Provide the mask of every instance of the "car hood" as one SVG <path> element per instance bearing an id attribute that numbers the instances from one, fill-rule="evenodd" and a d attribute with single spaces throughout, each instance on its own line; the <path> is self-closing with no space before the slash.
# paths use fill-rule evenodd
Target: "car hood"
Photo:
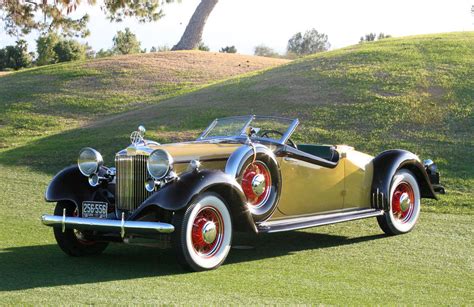
<path id="1" fill-rule="evenodd" d="M 163 144 L 159 145 L 151 144 L 144 147 L 137 147 L 131 146 L 126 149 L 128 155 L 139 155 L 137 154 L 149 155 L 153 150 L 160 149 L 166 150 L 173 158 L 176 163 L 184 162 L 188 162 L 191 160 L 198 160 L 202 161 L 211 160 L 227 159 L 234 151 L 243 144 L 236 143 L 231 144 L 227 143 L 214 143 L 192 142 L 188 143 L 179 143 Z"/>

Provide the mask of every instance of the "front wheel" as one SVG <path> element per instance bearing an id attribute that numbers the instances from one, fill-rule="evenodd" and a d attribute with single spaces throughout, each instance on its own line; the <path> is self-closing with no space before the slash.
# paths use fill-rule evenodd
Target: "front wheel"
<path id="1" fill-rule="evenodd" d="M 187 269 L 194 271 L 201 271 L 214 269 L 218 267 L 223 263 L 229 252 L 231 247 L 232 233 L 232 224 L 230 212 L 224 200 L 217 194 L 210 192 L 206 192 L 201 195 L 189 206 L 185 212 L 177 212 L 174 217 L 175 232 L 173 238 L 173 246 L 177 255 L 178 261 Z"/>
<path id="2" fill-rule="evenodd" d="M 82 232 L 72 229 L 67 229 L 63 232 L 61 228 L 56 227 L 53 229 L 55 238 L 59 247 L 68 255 L 77 257 L 82 256 L 89 256 L 101 254 L 109 244 L 106 242 L 101 242 L 91 241 L 84 238 L 84 234 Z M 55 208 L 54 214 L 62 216 L 65 208 L 66 211 L 66 216 L 77 216 L 77 211 L 76 206 L 72 203 L 59 201 Z"/>
<path id="3" fill-rule="evenodd" d="M 403 169 L 398 171 L 393 178 L 390 189 L 390 196 L 389 200 L 390 204 L 389 211 L 382 216 L 378 216 L 377 220 L 381 228 L 386 234 L 393 235 L 403 234 L 409 232 L 414 228 L 420 213 L 420 193 L 417 181 L 413 174 L 409 171 Z"/>

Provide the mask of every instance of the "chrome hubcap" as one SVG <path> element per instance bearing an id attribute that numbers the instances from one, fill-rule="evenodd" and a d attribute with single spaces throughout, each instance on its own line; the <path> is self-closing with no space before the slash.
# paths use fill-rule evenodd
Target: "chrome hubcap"
<path id="1" fill-rule="evenodd" d="M 252 180 L 251 186 L 252 184 L 252 190 L 257 197 L 261 195 L 265 192 L 266 183 L 265 180 L 265 176 L 262 174 L 257 174 Z"/>
<path id="2" fill-rule="evenodd" d="M 408 194 L 409 193 L 403 193 L 400 197 L 400 207 L 403 212 L 404 212 L 410 208 L 410 198 Z"/>
<path id="3" fill-rule="evenodd" d="M 217 236 L 217 229 L 215 223 L 211 221 L 209 221 L 203 226 L 202 231 L 202 237 L 205 243 L 210 244 L 214 242 Z"/>

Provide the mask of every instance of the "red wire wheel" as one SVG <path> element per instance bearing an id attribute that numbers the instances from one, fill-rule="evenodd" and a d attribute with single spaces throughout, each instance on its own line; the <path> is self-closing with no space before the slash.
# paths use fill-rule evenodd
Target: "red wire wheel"
<path id="1" fill-rule="evenodd" d="M 413 213 L 414 205 L 415 201 L 415 197 L 413 189 L 409 183 L 402 181 L 396 187 L 392 195 L 392 210 L 393 216 L 399 220 L 403 223 L 405 223 L 410 220 Z"/>
<path id="2" fill-rule="evenodd" d="M 224 233 L 224 224 L 223 219 L 218 210 L 210 206 L 204 206 L 197 214 L 194 220 L 191 233 L 191 238 L 193 247 L 196 253 L 203 257 L 211 257 L 219 251 Z"/>
<path id="3" fill-rule="evenodd" d="M 245 169 L 242 176 L 242 181 L 241 185 L 244 193 L 248 201 L 248 204 L 255 208 L 259 208 L 264 205 L 270 195 L 272 182 L 270 172 L 267 166 L 263 162 L 259 161 L 254 162 L 249 164 Z"/>

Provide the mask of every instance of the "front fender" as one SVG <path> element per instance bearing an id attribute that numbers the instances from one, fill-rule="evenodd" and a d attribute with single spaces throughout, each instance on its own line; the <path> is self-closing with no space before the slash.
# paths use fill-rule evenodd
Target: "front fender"
<path id="1" fill-rule="evenodd" d="M 47 202 L 70 201 L 74 202 L 78 209 L 83 200 L 91 199 L 98 188 L 91 187 L 88 182 L 88 178 L 81 174 L 77 165 L 73 165 L 62 170 L 57 174 L 54 177 L 48 186 L 45 193 L 45 199 Z"/>
<path id="2" fill-rule="evenodd" d="M 438 199 L 424 167 L 416 155 L 408 151 L 396 149 L 397 150 L 388 150 L 383 152 L 373 159 L 374 172 L 373 176 L 371 194 L 372 207 L 379 209 L 389 210 L 389 196 L 392 179 L 396 172 L 402 168 L 410 170 L 415 176 L 417 180 L 420 190 L 421 198 L 427 198 Z"/>
<path id="3" fill-rule="evenodd" d="M 233 222 L 237 230 L 258 232 L 246 204 L 246 199 L 241 187 L 233 177 L 221 171 L 215 170 L 204 170 L 186 173 L 180 176 L 178 180 L 168 184 L 153 194 L 142 203 L 129 218 L 129 220 L 134 220 L 138 219 L 146 212 L 154 207 L 170 211 L 178 211 L 187 208 L 194 198 L 205 191 L 212 191 L 217 193 L 223 197 L 229 206 L 233 217 Z"/>

